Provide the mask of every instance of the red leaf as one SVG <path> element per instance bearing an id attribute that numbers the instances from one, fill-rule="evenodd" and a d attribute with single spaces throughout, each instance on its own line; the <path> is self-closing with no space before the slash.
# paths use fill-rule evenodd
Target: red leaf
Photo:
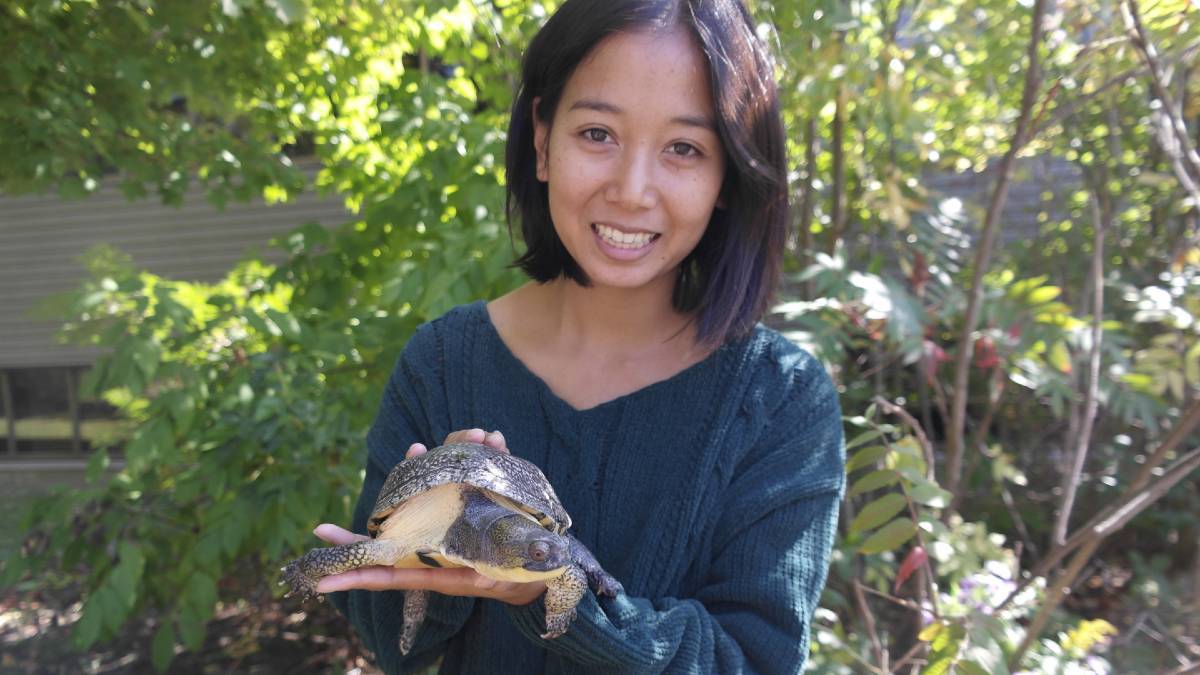
<path id="1" fill-rule="evenodd" d="M 893 593 L 898 592 L 903 583 L 918 569 L 927 561 L 927 555 L 924 548 L 920 546 L 914 546 L 909 552 L 900 566 L 894 584 Z"/>
<path id="2" fill-rule="evenodd" d="M 927 263 L 922 253 L 918 252 L 914 255 L 912 270 L 909 276 L 909 281 L 916 294 L 920 295 L 924 287 L 931 277 Z"/>
<path id="3" fill-rule="evenodd" d="M 941 363 L 949 361 L 949 357 L 941 346 L 929 339 L 925 339 L 923 346 L 926 357 L 925 362 L 925 376 L 928 382 L 932 384 L 935 380 Z"/>
<path id="4" fill-rule="evenodd" d="M 974 365 L 978 368 L 985 370 L 991 369 L 999 365 L 1000 359 L 994 344 L 991 338 L 987 336 L 983 336 L 976 341 L 974 357 Z"/>

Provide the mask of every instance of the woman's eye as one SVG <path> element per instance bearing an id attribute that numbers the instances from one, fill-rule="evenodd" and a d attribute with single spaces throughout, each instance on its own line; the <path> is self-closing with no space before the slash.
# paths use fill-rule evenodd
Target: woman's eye
<path id="1" fill-rule="evenodd" d="M 598 143 L 604 143 L 609 139 L 609 135 L 607 131 L 599 128 L 591 128 L 584 130 L 583 135 L 587 140 Z"/>
<path id="2" fill-rule="evenodd" d="M 675 142 L 670 147 L 671 152 L 680 156 L 697 156 L 701 154 L 699 150 L 696 147 L 689 143 L 683 142 Z"/>

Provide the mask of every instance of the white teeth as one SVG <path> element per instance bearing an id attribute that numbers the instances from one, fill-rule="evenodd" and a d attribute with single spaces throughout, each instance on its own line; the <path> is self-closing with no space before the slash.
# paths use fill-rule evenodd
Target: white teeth
<path id="1" fill-rule="evenodd" d="M 625 233 L 613 228 L 599 224 L 594 225 L 596 231 L 606 243 L 618 248 L 633 249 L 640 248 L 648 244 L 655 235 L 651 233 Z"/>

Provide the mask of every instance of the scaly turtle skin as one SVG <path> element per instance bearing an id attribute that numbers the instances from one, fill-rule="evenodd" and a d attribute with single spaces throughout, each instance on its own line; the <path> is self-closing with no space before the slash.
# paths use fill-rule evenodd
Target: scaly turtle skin
<path id="1" fill-rule="evenodd" d="M 311 550 L 282 569 L 284 580 L 293 591 L 307 597 L 315 594 L 316 584 L 322 577 L 376 564 L 406 568 L 429 567 L 471 567 L 483 576 L 502 581 L 546 581 L 546 631 L 542 638 L 562 636 L 575 616 L 575 608 L 590 584 L 595 593 L 614 596 L 623 590 L 619 582 L 602 569 L 589 550 L 567 533 L 571 520 L 543 473 L 532 463 L 481 444 L 462 443 L 443 446 L 396 464 L 382 487 L 367 525 L 371 539 L 341 546 Z M 408 654 L 424 617 L 428 599 L 426 591 L 406 591 L 400 653 Z"/>

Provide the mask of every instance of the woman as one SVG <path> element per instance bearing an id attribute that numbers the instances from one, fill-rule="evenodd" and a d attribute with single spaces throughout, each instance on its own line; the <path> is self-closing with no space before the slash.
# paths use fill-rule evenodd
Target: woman
<path id="1" fill-rule="evenodd" d="M 360 533 L 387 473 L 395 463 L 432 443 L 470 440 L 508 449 L 542 467 L 575 521 L 573 533 L 626 588 L 615 600 L 586 594 L 566 635 L 544 641 L 543 583 L 496 583 L 465 569 L 364 569 L 321 580 L 320 592 L 355 590 L 333 596 L 387 671 L 417 670 L 441 655 L 447 672 L 730 671 L 796 672 L 808 653 L 808 624 L 824 583 L 844 479 L 840 416 L 835 390 L 817 362 L 774 332 L 757 325 L 776 280 L 787 218 L 785 148 L 770 61 L 743 6 L 732 0 L 567 0 L 528 48 L 509 132 L 507 164 L 510 220 L 519 221 L 528 251 L 517 261 L 533 281 L 494 301 L 461 307 L 418 329 L 400 357 L 368 440 L 369 460 L 353 526 Z M 436 590 L 411 654 L 401 658 L 397 647 L 404 588 Z M 337 545 L 361 536 L 324 524 L 316 534 Z"/>

